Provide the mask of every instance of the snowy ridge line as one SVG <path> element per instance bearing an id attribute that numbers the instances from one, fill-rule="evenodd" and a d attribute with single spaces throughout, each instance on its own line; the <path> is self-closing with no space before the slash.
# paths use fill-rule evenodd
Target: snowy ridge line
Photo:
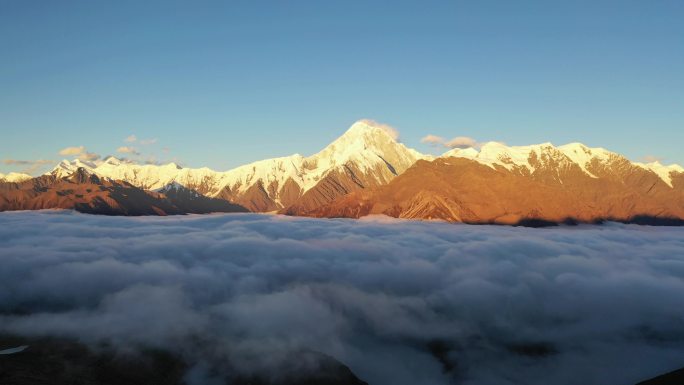
<path id="1" fill-rule="evenodd" d="M 618 161 L 626 161 L 635 166 L 654 172 L 668 185 L 672 188 L 672 172 L 679 173 L 684 172 L 684 168 L 676 164 L 666 166 L 656 162 L 645 164 L 631 161 L 619 154 L 612 152 L 600 147 L 592 148 L 577 142 L 559 146 L 555 146 L 549 142 L 534 145 L 522 146 L 507 146 L 498 142 L 489 142 L 482 145 L 479 150 L 471 147 L 462 149 L 458 148 L 446 152 L 440 157 L 458 157 L 473 160 L 493 168 L 498 165 L 510 170 L 517 166 L 527 168 L 531 174 L 538 168 L 529 162 L 532 155 L 543 164 L 545 159 L 551 159 L 561 163 L 573 163 L 579 166 L 583 172 L 592 177 L 597 178 L 588 168 L 594 162 L 605 165 Z"/>
<path id="2" fill-rule="evenodd" d="M 0 173 L 0 181 L 10 182 L 15 183 L 19 183 L 33 178 L 32 176 L 24 173 L 9 172 L 11 173 L 5 174 Z"/>
<path id="3" fill-rule="evenodd" d="M 150 190 L 159 190 L 173 183 L 195 189 L 200 185 L 203 195 L 215 197 L 227 188 L 234 193 L 244 193 L 259 182 L 265 188 L 275 184 L 274 201 L 280 202 L 280 192 L 289 180 L 296 184 L 303 193 L 313 188 L 329 173 L 351 164 L 378 181 L 380 177 L 373 171 L 388 165 L 403 171 L 419 159 L 434 160 L 434 156 L 421 153 L 404 145 L 396 140 L 396 133 L 388 131 L 386 126 L 367 120 L 360 120 L 355 123 L 341 136 L 319 152 L 307 157 L 297 154 L 258 161 L 221 172 L 206 168 L 184 168 L 174 163 L 163 165 L 141 165 L 127 162 L 111 157 L 97 163 L 63 160 L 50 173 L 59 177 L 67 176 L 80 167 L 99 176 L 126 181 L 138 187 Z M 526 168 L 531 174 L 538 167 L 552 161 L 558 164 L 577 164 L 588 176 L 597 177 L 589 170 L 591 164 L 609 165 L 617 161 L 626 161 L 636 166 L 653 172 L 672 188 L 672 173 L 683 173 L 684 169 L 678 165 L 663 165 L 658 162 L 645 164 L 629 161 L 621 155 L 602 148 L 590 148 L 579 142 L 558 146 L 548 143 L 525 146 L 509 146 L 496 142 L 487 142 L 479 148 L 457 148 L 446 152 L 439 157 L 459 157 L 473 160 L 493 168 L 496 164 L 510 170 L 516 167 Z M 536 158 L 535 165 L 530 161 Z"/>

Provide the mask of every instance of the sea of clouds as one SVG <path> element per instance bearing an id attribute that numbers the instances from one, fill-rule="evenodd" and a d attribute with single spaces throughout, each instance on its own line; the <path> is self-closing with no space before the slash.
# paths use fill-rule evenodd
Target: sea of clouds
<path id="1" fill-rule="evenodd" d="M 187 377 L 191 383 L 211 383 L 207 368 L 230 361 L 232 370 L 267 372 L 294 351 L 317 351 L 334 357 L 371 385 L 434 384 L 629 384 L 684 366 L 684 228 L 613 224 L 539 229 L 416 222 L 374 218 L 363 220 L 326 220 L 250 214 L 126 218 L 43 211 L 0 213 L 0 331 L 31 336 L 66 336 L 90 343 L 109 341 L 119 348 L 158 347 L 177 352 L 194 364 Z"/>

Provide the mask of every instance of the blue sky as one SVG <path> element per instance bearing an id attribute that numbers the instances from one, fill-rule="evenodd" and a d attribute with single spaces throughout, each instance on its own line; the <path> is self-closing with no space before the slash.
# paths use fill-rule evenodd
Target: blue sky
<path id="1" fill-rule="evenodd" d="M 425 152 L 435 151 L 419 140 L 428 133 L 445 137 L 468 136 L 480 141 L 495 140 L 517 145 L 550 141 L 556 144 L 577 141 L 614 150 L 636 160 L 652 155 L 684 165 L 684 1 L 454 1 L 432 2 L 208 1 L 61 1 L 4 0 L 0 8 L 0 172 L 19 171 L 30 166 L 6 161 L 60 160 L 59 150 L 76 145 L 101 155 L 114 154 L 119 146 L 134 146 L 146 157 L 223 170 L 251 161 L 294 153 L 311 154 L 325 146 L 356 120 L 367 117 L 397 127 L 405 144 Z M 139 138 L 135 143 L 123 142 L 130 134 Z M 139 139 L 155 139 L 154 143 L 143 145 Z"/>

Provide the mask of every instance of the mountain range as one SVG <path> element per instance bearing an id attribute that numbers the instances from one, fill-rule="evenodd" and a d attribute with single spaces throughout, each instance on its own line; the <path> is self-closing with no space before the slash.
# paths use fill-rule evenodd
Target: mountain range
<path id="1" fill-rule="evenodd" d="M 386 126 L 363 119 L 355 123 L 341 136 L 316 154 L 307 157 L 297 154 L 250 163 L 221 173 L 207 168 L 185 168 L 173 163 L 162 165 L 142 165 L 111 157 L 97 163 L 65 159 L 49 172 L 36 178 L 23 174 L 0 175 L 0 210 L 62 208 L 94 213 L 121 215 L 158 215 L 192 213 L 249 211 L 320 217 L 357 217 L 379 214 L 402 218 L 443 220 L 469 223 L 538 224 L 568 222 L 594 222 L 604 220 L 660 224 L 681 224 L 684 220 L 684 170 L 681 166 L 631 162 L 623 156 L 602 148 L 591 148 L 577 142 L 557 147 L 549 143 L 526 146 L 509 146 L 496 142 L 485 143 L 477 148 L 455 148 L 437 157 L 420 153 L 399 142 L 394 132 Z"/>

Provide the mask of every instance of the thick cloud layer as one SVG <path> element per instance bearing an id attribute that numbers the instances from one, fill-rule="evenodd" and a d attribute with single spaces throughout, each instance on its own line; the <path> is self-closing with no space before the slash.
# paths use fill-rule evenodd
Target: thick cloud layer
<path id="1" fill-rule="evenodd" d="M 92 216 L 66 212 L 20 212 L 0 214 L 0 329 L 16 334 L 72 336 L 86 342 L 108 341 L 125 350 L 140 345 L 173 349 L 197 364 L 187 378 L 206 383 L 202 368 L 216 356 L 247 372 L 274 368 L 287 353 L 304 349 L 322 352 L 339 359 L 369 384 L 629 384 L 684 365 L 684 228 L 646 227 L 616 224 L 538 229 L 411 222 L 376 218 L 358 221 L 305 219 L 254 214 L 131 218 Z"/>

